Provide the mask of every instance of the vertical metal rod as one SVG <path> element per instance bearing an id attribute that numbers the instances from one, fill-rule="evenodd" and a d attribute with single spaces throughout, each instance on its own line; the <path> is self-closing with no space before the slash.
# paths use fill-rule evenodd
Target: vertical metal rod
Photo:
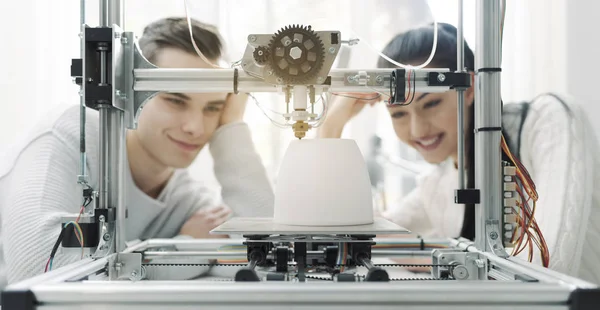
<path id="1" fill-rule="evenodd" d="M 476 81 L 475 94 L 476 98 L 475 121 L 475 161 L 476 185 L 480 190 L 480 205 L 476 207 L 475 213 L 476 217 L 475 244 L 478 249 L 488 252 L 492 251 L 491 246 L 487 241 L 488 237 L 492 239 L 500 237 L 490 232 L 488 236 L 487 224 L 496 225 L 500 221 L 502 214 L 502 195 L 501 184 L 502 180 L 500 139 L 501 135 L 501 110 L 500 87 L 500 34 L 501 0 L 477 0 L 476 49 Z"/>
<path id="2" fill-rule="evenodd" d="M 118 25 L 122 29 L 124 29 L 124 1 L 118 0 L 104 0 L 108 2 L 108 11 L 107 18 L 108 26 L 112 26 L 114 24 Z"/>
<path id="3" fill-rule="evenodd" d="M 110 131 L 111 127 L 110 120 L 110 113 L 111 107 L 108 105 L 99 105 L 99 122 L 100 126 L 99 131 L 99 169 L 98 192 L 98 207 L 101 209 L 105 209 L 109 207 L 108 193 L 110 178 L 108 169 L 111 165 L 109 152 L 110 148 Z"/>
<path id="4" fill-rule="evenodd" d="M 125 182 L 125 170 L 128 166 L 126 164 L 127 156 L 125 152 L 126 148 L 125 143 L 126 136 L 125 131 L 124 112 L 115 108 L 111 108 L 110 113 L 110 136 L 109 157 L 111 158 L 109 170 L 110 181 L 108 189 L 108 194 L 110 206 L 116 208 L 116 248 L 117 252 L 123 251 L 126 247 L 125 223 L 126 219 L 126 208 L 125 199 L 126 195 Z"/>
<path id="5" fill-rule="evenodd" d="M 107 55 L 106 51 L 102 50 L 104 51 L 100 51 L 100 84 L 107 84 L 107 78 L 106 76 L 107 72 L 106 67 Z"/>
<path id="6" fill-rule="evenodd" d="M 108 3 L 109 0 L 99 0 L 99 26 L 102 27 L 107 27 L 110 25 L 108 21 L 109 12 Z"/>
<path id="7" fill-rule="evenodd" d="M 464 153 L 465 149 L 464 114 L 464 89 L 457 89 L 457 98 L 458 110 L 457 114 L 458 122 L 458 150 L 457 154 L 458 172 L 458 189 L 463 190 L 465 187 L 465 172 L 464 165 L 465 157 Z M 464 72 L 464 46 L 463 23 L 463 0 L 459 0 L 458 5 L 458 20 L 457 43 L 457 66 L 456 70 L 459 72 Z"/>
<path id="8" fill-rule="evenodd" d="M 87 184 L 86 166 L 87 164 L 86 152 L 85 135 L 86 131 L 85 130 L 86 118 L 85 99 L 83 95 L 83 80 L 80 89 L 80 153 L 80 177 L 78 178 L 78 182 Z M 80 0 L 80 22 L 79 26 L 81 30 L 84 23 L 85 25 L 85 0 Z M 84 47 L 85 45 L 82 41 L 80 49 L 80 55 L 81 59 L 84 59 Z"/>

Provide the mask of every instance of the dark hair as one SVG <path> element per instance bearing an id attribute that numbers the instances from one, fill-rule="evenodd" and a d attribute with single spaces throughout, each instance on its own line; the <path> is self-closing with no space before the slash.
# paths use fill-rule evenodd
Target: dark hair
<path id="1" fill-rule="evenodd" d="M 434 32 L 433 24 L 398 34 L 384 49 L 382 53 L 395 61 L 403 64 L 418 65 L 424 62 L 428 59 L 433 46 Z M 438 32 L 436 52 L 428 67 L 447 68 L 453 71 L 457 71 L 457 30 L 453 25 L 442 23 L 438 23 Z M 474 127 L 474 108 L 475 104 L 471 104 L 469 111 L 470 117 L 465 141 L 466 143 L 466 158 L 467 188 L 475 188 Z M 475 225 L 474 204 L 467 204 L 465 207 L 465 212 L 461 236 L 473 240 L 475 236 Z M 473 72 L 475 68 L 474 54 L 466 42 L 464 44 L 464 66 L 467 71 Z M 378 67 L 384 67 L 388 68 L 396 66 L 381 57 L 378 61 Z"/>
<path id="2" fill-rule="evenodd" d="M 170 47 L 177 48 L 189 53 L 196 54 L 194 47 L 190 38 L 189 26 L 186 18 L 177 18 L 173 17 L 158 20 L 146 26 L 142 36 L 139 41 L 139 45 L 143 55 L 151 62 L 154 62 L 159 51 L 163 48 Z M 194 40 L 199 49 L 206 58 L 210 60 L 216 60 L 220 58 L 223 52 L 223 45 L 216 27 L 191 19 L 190 22 Z"/>

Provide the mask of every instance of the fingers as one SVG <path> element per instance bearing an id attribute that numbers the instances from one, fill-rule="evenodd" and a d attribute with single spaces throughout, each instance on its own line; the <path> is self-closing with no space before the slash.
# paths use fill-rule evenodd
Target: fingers
<path id="1" fill-rule="evenodd" d="M 215 227 L 225 222 L 229 217 L 232 213 L 231 209 L 225 206 L 220 206 L 210 209 L 202 210 L 202 216 L 207 226 Z"/>
<path id="2" fill-rule="evenodd" d="M 381 94 L 377 93 L 378 92 L 366 93 L 354 93 L 348 92 L 350 93 L 334 93 L 332 94 L 339 97 L 343 97 L 356 100 L 360 102 L 368 101 L 366 102 L 376 101 L 374 102 L 381 100 Z"/>

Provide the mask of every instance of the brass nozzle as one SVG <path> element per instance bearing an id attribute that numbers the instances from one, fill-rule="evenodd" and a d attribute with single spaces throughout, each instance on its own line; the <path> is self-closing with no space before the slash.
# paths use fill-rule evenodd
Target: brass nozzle
<path id="1" fill-rule="evenodd" d="M 299 139 L 301 139 L 305 137 L 306 136 L 306 132 L 309 130 L 309 126 L 306 122 L 302 121 L 298 121 L 292 125 L 292 128 L 294 132 L 295 137 Z"/>

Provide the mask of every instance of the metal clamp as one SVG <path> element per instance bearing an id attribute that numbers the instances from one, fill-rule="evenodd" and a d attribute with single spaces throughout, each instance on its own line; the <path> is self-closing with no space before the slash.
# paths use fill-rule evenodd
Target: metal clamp
<path id="1" fill-rule="evenodd" d="M 458 280 L 483 280 L 487 279 L 488 266 L 487 259 L 481 258 L 479 254 L 474 252 L 462 252 L 455 249 L 437 249 L 432 252 L 432 276 L 437 279 L 452 278 Z"/>
<path id="2" fill-rule="evenodd" d="M 381 72 L 358 71 L 355 73 L 348 73 L 344 74 L 344 85 L 357 85 L 373 87 L 377 86 L 381 87 L 385 86 L 386 78 Z M 388 82 L 389 82 L 389 77 L 387 78 Z"/>
<path id="3" fill-rule="evenodd" d="M 486 239 L 489 246 L 493 253 L 498 256 L 505 258 L 509 257 L 508 253 L 505 250 L 503 244 L 503 240 L 500 229 L 500 220 L 486 220 Z"/>
<path id="4" fill-rule="evenodd" d="M 109 280 L 113 281 L 116 280 L 120 280 L 139 281 L 145 278 L 145 270 L 142 266 L 142 253 L 119 253 L 109 258 L 109 266 L 108 270 L 109 276 Z"/>

